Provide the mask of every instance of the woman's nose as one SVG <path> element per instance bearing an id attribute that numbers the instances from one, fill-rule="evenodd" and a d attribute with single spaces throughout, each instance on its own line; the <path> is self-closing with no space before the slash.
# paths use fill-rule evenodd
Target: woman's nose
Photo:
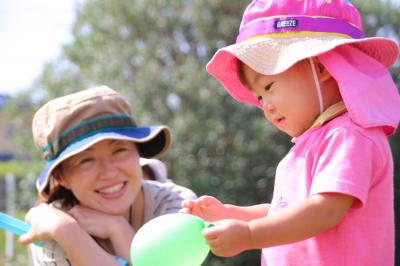
<path id="1" fill-rule="evenodd" d="M 117 170 L 116 164 L 113 160 L 105 159 L 106 160 L 102 160 L 100 164 L 100 176 L 103 178 L 113 178 L 116 176 Z"/>

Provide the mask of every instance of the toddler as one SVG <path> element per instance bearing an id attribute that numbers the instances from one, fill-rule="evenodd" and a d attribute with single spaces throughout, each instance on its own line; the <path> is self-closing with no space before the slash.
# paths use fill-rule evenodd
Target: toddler
<path id="1" fill-rule="evenodd" d="M 293 138 L 294 145 L 277 167 L 272 203 L 243 207 L 222 203 L 212 196 L 203 196 L 196 200 L 183 201 L 181 212 L 197 215 L 215 225 L 202 231 L 214 254 L 220 256 L 232 256 L 249 249 L 262 249 L 262 265 L 394 265 L 393 161 L 387 136 L 393 134 L 398 125 L 400 116 L 400 96 L 387 68 L 394 64 L 398 57 L 398 45 L 388 38 L 364 38 L 359 11 L 348 1 L 338 0 L 254 0 L 249 4 L 244 13 L 236 43 L 218 50 L 207 66 L 208 72 L 220 81 L 234 99 L 260 107 L 269 122 Z"/>

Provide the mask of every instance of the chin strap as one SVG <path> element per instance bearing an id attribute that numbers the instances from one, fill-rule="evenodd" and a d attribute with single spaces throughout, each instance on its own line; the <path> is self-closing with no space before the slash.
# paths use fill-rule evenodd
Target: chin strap
<path id="1" fill-rule="evenodd" d="M 316 128 L 321 126 L 332 119 L 346 112 L 347 112 L 346 106 L 345 105 L 343 101 L 340 101 L 330 106 L 325 110 L 324 109 L 324 105 L 319 81 L 316 70 L 315 65 L 312 59 L 311 58 L 309 59 L 314 79 L 318 96 L 320 108 L 320 114 L 309 129 Z M 293 143 L 295 143 L 297 137 L 293 137 L 291 141 Z"/>
<path id="2" fill-rule="evenodd" d="M 318 96 L 320 109 L 320 114 L 322 114 L 324 110 L 324 105 L 323 101 L 322 94 L 319 81 L 316 70 L 315 65 L 312 59 L 313 58 L 309 58 L 310 63 L 314 80 L 316 85 L 316 88 Z"/>
<path id="3" fill-rule="evenodd" d="M 323 113 L 319 115 L 310 128 L 310 129 L 319 127 L 336 117 L 346 112 L 347 112 L 346 106 L 345 105 L 343 101 L 340 101 L 328 107 Z"/>
<path id="4" fill-rule="evenodd" d="M 309 129 L 311 129 L 319 127 L 323 125 L 327 122 L 344 113 L 347 112 L 346 106 L 345 105 L 343 101 L 340 101 L 328 107 L 324 112 L 320 114 Z M 297 137 L 293 137 L 291 141 L 293 143 L 295 143 Z"/>

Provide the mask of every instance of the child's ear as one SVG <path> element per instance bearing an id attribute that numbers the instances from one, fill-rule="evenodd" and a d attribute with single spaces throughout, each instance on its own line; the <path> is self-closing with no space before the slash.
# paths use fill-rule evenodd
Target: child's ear
<path id="1" fill-rule="evenodd" d="M 321 82 L 324 82 L 332 78 L 331 74 L 329 72 L 326 68 L 320 61 L 317 57 L 316 59 L 315 57 L 314 62 L 318 71 L 318 75 Z"/>

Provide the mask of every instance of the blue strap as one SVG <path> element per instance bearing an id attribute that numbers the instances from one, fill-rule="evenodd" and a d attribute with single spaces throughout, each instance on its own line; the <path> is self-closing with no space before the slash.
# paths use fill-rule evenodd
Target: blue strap
<path id="1" fill-rule="evenodd" d="M 114 256 L 114 257 L 120 265 L 125 266 L 129 266 L 129 262 L 124 259 L 117 256 Z"/>

